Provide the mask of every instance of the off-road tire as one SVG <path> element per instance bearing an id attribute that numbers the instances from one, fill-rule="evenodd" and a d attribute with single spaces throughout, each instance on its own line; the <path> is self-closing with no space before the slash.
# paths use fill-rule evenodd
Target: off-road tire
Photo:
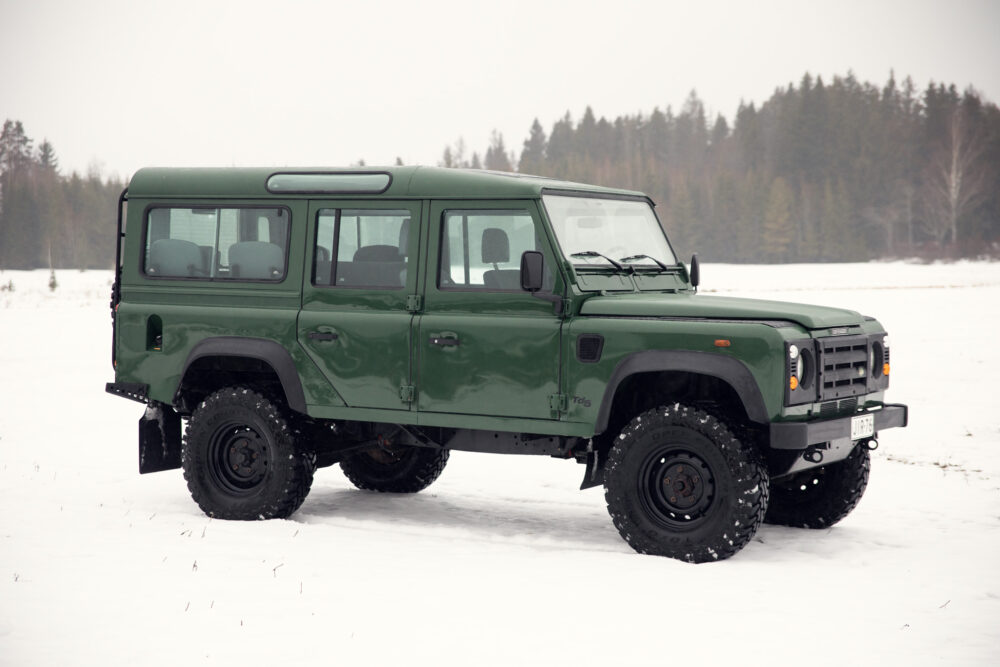
<path id="1" fill-rule="evenodd" d="M 449 458 L 450 450 L 433 448 L 398 445 L 387 447 L 375 447 L 350 454 L 340 462 L 340 466 L 348 479 L 359 489 L 383 492 L 406 493 L 416 493 L 427 487 L 439 477 Z"/>
<path id="2" fill-rule="evenodd" d="M 859 444 L 844 461 L 804 471 L 772 483 L 770 502 L 765 518 L 767 523 L 806 528 L 818 529 L 830 527 L 844 518 L 857 506 L 867 486 L 870 470 L 870 457 L 868 447 Z"/>
<path id="3" fill-rule="evenodd" d="M 309 492 L 315 468 L 315 454 L 299 449 L 290 420 L 278 403 L 248 388 L 228 387 L 213 393 L 196 408 L 189 420 L 182 448 L 182 467 L 191 496 L 205 513 L 215 518 L 237 520 L 257 520 L 288 517 L 299 508 Z"/>
<path id="4" fill-rule="evenodd" d="M 627 543 L 640 553 L 665 556 L 695 563 L 725 559 L 735 554 L 751 540 L 764 517 L 768 503 L 768 480 L 766 468 L 756 450 L 738 439 L 719 419 L 708 413 L 679 403 L 648 410 L 634 418 L 616 439 L 610 450 L 605 470 L 605 498 L 614 524 Z"/>

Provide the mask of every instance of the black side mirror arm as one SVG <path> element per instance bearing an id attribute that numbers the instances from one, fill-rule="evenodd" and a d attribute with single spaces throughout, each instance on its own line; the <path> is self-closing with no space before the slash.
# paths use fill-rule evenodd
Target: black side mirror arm
<path id="1" fill-rule="evenodd" d="M 692 255 L 689 275 L 692 286 L 696 292 L 700 282 L 700 267 L 697 253 Z"/>
<path id="2" fill-rule="evenodd" d="M 531 292 L 531 296 L 541 300 L 550 302 L 554 304 L 554 314 L 557 316 L 562 316 L 564 308 L 564 300 L 562 296 L 551 292 L 542 292 L 537 291 Z"/>

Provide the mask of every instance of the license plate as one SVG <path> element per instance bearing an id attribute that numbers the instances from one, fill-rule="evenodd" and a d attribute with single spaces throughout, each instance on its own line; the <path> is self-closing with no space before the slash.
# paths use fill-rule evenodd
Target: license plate
<path id="1" fill-rule="evenodd" d="M 851 421 L 851 439 L 856 440 L 870 437 L 874 435 L 874 414 L 866 414 L 853 417 Z"/>

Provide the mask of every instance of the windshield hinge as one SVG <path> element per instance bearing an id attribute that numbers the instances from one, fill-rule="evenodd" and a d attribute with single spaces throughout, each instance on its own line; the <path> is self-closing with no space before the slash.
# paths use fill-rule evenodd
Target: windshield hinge
<path id="1" fill-rule="evenodd" d="M 568 400 L 566 394 L 553 394 L 549 396 L 550 409 L 552 418 L 558 418 L 560 414 L 568 411 Z"/>
<path id="2" fill-rule="evenodd" d="M 422 296 L 414 294 L 414 295 L 407 295 L 406 305 L 407 311 L 412 312 L 420 312 L 422 305 Z"/>
<path id="3" fill-rule="evenodd" d="M 415 385 L 401 385 L 399 393 L 401 401 L 405 403 L 409 403 L 414 400 L 415 392 Z"/>

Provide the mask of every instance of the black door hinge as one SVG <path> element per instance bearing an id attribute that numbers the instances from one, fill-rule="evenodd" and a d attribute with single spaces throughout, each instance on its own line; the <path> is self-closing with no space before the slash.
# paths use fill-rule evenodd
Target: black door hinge
<path id="1" fill-rule="evenodd" d="M 552 418 L 557 419 L 561 413 L 567 412 L 568 408 L 568 400 L 566 394 L 554 394 L 549 396 L 550 410 Z"/>

